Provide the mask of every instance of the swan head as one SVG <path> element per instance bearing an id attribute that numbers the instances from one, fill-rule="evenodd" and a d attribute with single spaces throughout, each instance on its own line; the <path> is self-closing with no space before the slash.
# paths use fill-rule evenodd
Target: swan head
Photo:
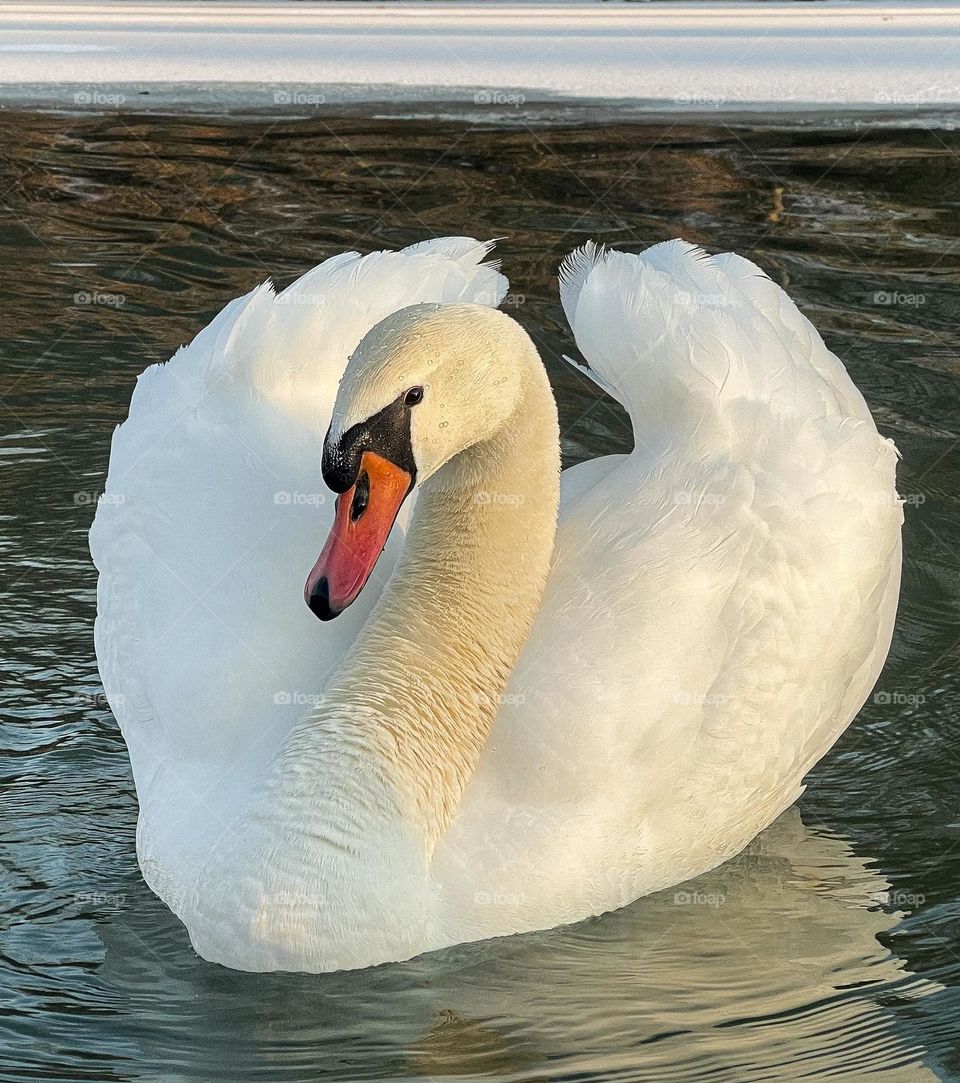
<path id="1" fill-rule="evenodd" d="M 372 572 L 405 499 L 459 453 L 497 433 L 516 410 L 522 396 L 522 373 L 515 351 L 535 349 L 519 325 L 499 311 L 480 305 L 458 304 L 419 304 L 393 313 L 368 332 L 350 358 L 339 387 L 330 426 L 324 444 L 322 470 L 325 483 L 338 495 L 332 531 L 305 585 L 305 601 L 320 620 L 332 619 L 356 599 Z"/>

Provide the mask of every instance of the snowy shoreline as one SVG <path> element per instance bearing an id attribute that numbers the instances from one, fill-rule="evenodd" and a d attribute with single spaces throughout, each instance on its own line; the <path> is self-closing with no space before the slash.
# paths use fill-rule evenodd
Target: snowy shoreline
<path id="1" fill-rule="evenodd" d="M 870 2 L 664 3 L 395 3 L 187 2 L 17 2 L 0 6 L 0 98 L 7 107 L 20 100 L 67 108 L 132 108 L 150 99 L 188 102 L 203 94 L 266 110 L 272 105 L 303 113 L 320 106 L 365 101 L 460 101 L 465 106 L 508 113 L 521 105 L 554 99 L 618 100 L 702 112 L 815 105 L 819 108 L 857 107 L 906 113 L 960 105 L 960 8 L 951 2 Z"/>

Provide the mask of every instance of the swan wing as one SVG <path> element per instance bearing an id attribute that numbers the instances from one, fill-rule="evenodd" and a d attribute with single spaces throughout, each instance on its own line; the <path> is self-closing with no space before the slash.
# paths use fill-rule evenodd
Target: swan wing
<path id="1" fill-rule="evenodd" d="M 461 810 L 439 855 L 438 876 L 511 901 L 497 911 L 474 909 L 479 927 L 549 925 L 601 912 L 704 871 L 737 852 L 801 792 L 803 776 L 849 724 L 873 686 L 889 646 L 899 588 L 901 507 L 895 491 L 895 448 L 879 435 L 864 401 L 840 363 L 782 290 L 749 261 L 732 255 L 714 257 L 676 240 L 634 256 L 587 246 L 565 262 L 560 275 L 563 306 L 590 373 L 626 407 L 636 443 L 631 454 L 591 461 L 564 473 L 554 565 L 541 608 Z"/>
<path id="2" fill-rule="evenodd" d="M 141 810 L 137 846 L 148 882 L 169 902 L 178 872 L 249 791 L 251 784 L 355 635 L 391 568 L 398 543 L 395 539 L 360 601 L 334 625 L 321 625 L 300 601 L 304 582 L 332 521 L 333 505 L 320 474 L 322 444 L 346 358 L 367 330 L 394 310 L 423 301 L 499 303 L 508 283 L 485 258 L 492 246 L 467 238 L 442 238 L 395 252 L 337 254 L 278 292 L 268 282 L 229 304 L 187 347 L 139 376 L 126 421 L 114 432 L 107 484 L 90 534 L 91 552 L 99 570 L 96 651 L 105 690 L 129 749 Z"/>

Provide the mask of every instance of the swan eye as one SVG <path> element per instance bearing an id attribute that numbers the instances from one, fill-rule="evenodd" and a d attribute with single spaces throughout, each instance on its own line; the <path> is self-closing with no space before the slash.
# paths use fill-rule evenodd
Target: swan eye
<path id="1" fill-rule="evenodd" d="M 369 478 L 365 470 L 360 476 L 356 484 L 350 511 L 351 521 L 355 522 L 361 517 L 367 506 L 369 498 Z"/>
<path id="2" fill-rule="evenodd" d="M 404 403 L 409 406 L 414 406 L 420 403 L 424 396 L 424 389 L 420 386 L 409 388 L 404 397 Z"/>

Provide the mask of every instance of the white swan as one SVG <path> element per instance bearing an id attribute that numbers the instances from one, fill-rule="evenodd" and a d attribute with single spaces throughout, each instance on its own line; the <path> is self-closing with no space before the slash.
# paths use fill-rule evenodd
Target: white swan
<path id="1" fill-rule="evenodd" d="M 114 440 L 108 482 L 90 537 L 100 576 L 96 646 L 105 688 L 128 743 L 139 798 L 138 855 L 147 882 L 181 918 L 201 956 L 239 969 L 323 971 L 371 965 L 462 942 L 577 921 L 701 873 L 735 854 L 801 793 L 803 776 L 852 720 L 875 681 L 889 645 L 899 589 L 901 508 L 895 492 L 895 455 L 839 361 L 783 292 L 750 262 L 673 241 L 634 256 L 584 247 L 561 268 L 561 301 L 592 376 L 630 411 L 637 447 L 560 473 L 556 409 L 537 351 L 519 325 L 495 309 L 507 283 L 483 258 L 490 246 L 448 238 L 389 254 L 335 256 L 276 297 L 268 284 L 230 305 L 169 363 L 146 370 Z M 343 493 L 336 519 L 321 478 Z"/>

